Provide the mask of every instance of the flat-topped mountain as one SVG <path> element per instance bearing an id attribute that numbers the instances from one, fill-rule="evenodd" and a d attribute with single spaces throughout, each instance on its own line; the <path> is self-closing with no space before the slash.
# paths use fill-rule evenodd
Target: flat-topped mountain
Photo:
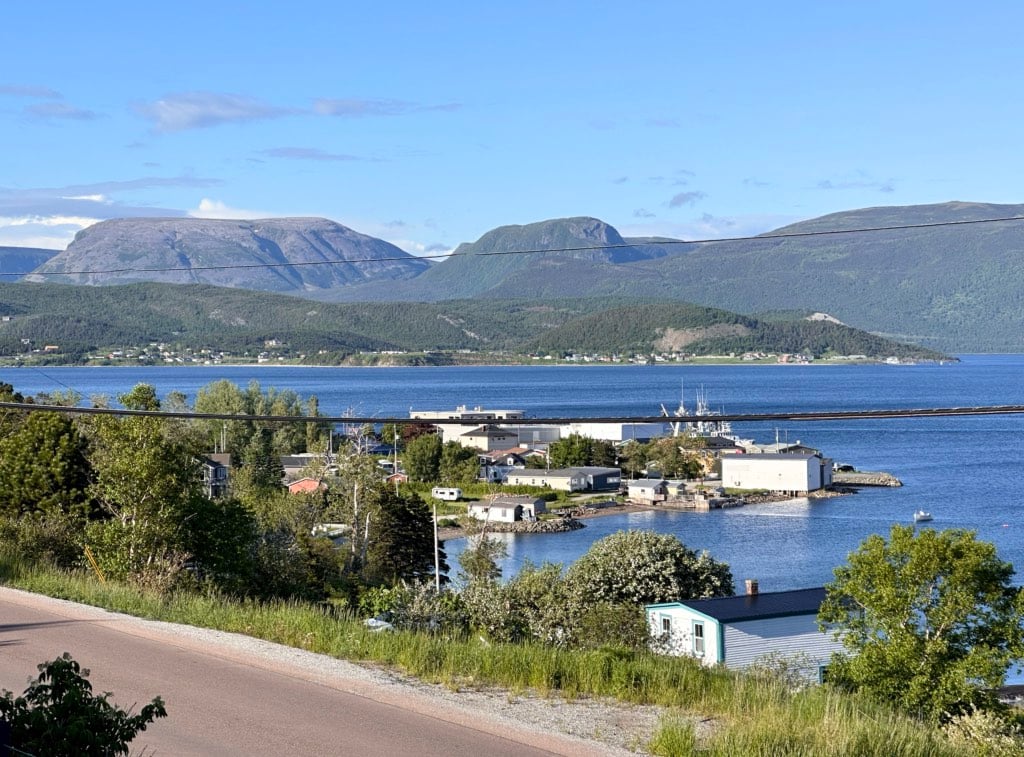
<path id="1" fill-rule="evenodd" d="M 26 281 L 105 285 L 145 281 L 181 284 L 209 284 L 217 286 L 292 293 L 334 288 L 368 281 L 406 279 L 419 275 L 431 265 L 393 245 L 323 218 L 286 218 L 245 221 L 180 218 L 132 219 L 103 221 L 79 232 L 67 249 L 39 266 Z"/>
<path id="2" fill-rule="evenodd" d="M 0 246 L 0 281 L 11 282 L 19 280 L 19 274 L 25 274 L 40 266 L 58 254 L 59 250 L 26 247 Z"/>
<path id="3" fill-rule="evenodd" d="M 950 352 L 1024 352 L 1024 206 L 953 202 L 929 205 L 856 209 L 797 223 L 752 239 L 697 244 L 662 238 L 628 238 L 596 218 L 576 217 L 495 228 L 436 265 L 410 255 L 394 246 L 323 219 L 270 219 L 259 221 L 215 221 L 191 219 L 110 220 L 81 231 L 68 249 L 44 263 L 28 278 L 32 281 L 103 284 L 149 281 L 192 283 L 272 291 L 335 302 L 430 302 L 474 298 L 484 307 L 495 300 L 581 298 L 682 301 L 748 314 L 775 311 L 827 312 L 849 326 Z"/>

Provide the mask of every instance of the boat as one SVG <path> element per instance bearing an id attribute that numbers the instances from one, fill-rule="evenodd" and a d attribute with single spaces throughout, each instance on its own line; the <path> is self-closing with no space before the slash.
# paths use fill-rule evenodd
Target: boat
<path id="1" fill-rule="evenodd" d="M 932 521 L 933 517 L 931 513 L 923 510 L 917 510 L 913 515 L 913 519 L 915 523 Z"/>

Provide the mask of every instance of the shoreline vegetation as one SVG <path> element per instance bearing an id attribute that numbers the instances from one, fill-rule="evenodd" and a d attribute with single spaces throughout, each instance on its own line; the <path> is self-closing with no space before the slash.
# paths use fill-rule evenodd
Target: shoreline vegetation
<path id="1" fill-rule="evenodd" d="M 406 360 L 365 360 L 362 356 L 337 362 L 310 362 L 305 359 L 291 359 L 260 361 L 249 360 L 208 362 L 204 361 L 172 362 L 113 360 L 63 361 L 51 356 L 42 357 L 0 357 L 0 368 L 76 367 L 81 368 L 190 368 L 203 369 L 226 368 L 404 368 L 536 366 L 541 367 L 620 367 L 641 366 L 651 368 L 697 366 L 833 366 L 890 364 L 904 366 L 960 363 L 957 357 L 942 359 L 901 359 L 899 363 L 890 363 L 884 358 L 820 358 L 803 362 L 780 361 L 773 356 L 769 359 L 746 360 L 741 357 L 716 356 L 696 357 L 680 360 L 640 363 L 626 360 L 616 361 L 582 361 L 567 359 L 535 359 L 517 356 L 504 359 L 489 358 L 481 360 L 458 359 L 458 356 L 445 356 L 440 359 L 410 355 Z"/>

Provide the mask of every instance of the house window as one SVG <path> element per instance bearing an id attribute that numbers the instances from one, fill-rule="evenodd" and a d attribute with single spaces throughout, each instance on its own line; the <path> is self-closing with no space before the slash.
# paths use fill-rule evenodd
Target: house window
<path id="1" fill-rule="evenodd" d="M 667 634 L 671 632 L 672 628 L 671 617 L 667 616 L 661 616 L 661 628 L 662 632 Z"/>
<path id="2" fill-rule="evenodd" d="M 693 650 L 696 655 L 703 656 L 705 651 L 704 624 L 701 622 L 693 622 Z"/>

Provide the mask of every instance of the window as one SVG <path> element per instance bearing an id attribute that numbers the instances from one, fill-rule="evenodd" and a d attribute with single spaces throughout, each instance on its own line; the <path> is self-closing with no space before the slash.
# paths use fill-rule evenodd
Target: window
<path id="1" fill-rule="evenodd" d="M 667 616 L 661 616 L 661 628 L 662 632 L 667 634 L 671 632 L 672 628 L 671 617 Z"/>
<path id="2" fill-rule="evenodd" d="M 703 656 L 705 649 L 704 626 L 703 622 L 695 622 L 693 624 L 693 650 L 696 655 Z"/>

